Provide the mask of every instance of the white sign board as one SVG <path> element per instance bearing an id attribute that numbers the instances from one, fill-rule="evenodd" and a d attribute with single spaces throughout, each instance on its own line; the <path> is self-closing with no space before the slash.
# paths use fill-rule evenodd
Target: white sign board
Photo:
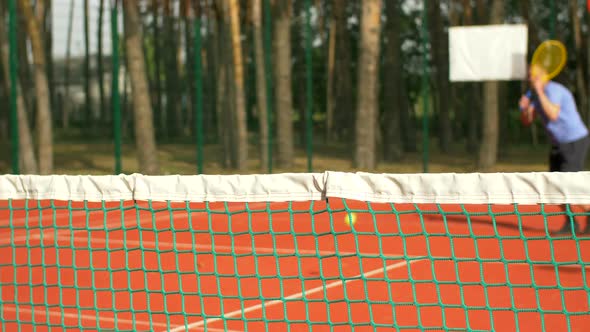
<path id="1" fill-rule="evenodd" d="M 470 81 L 501 81 L 526 79 L 527 67 L 528 29 L 526 25 L 493 25 L 450 27 L 449 34 L 450 82 Z"/>

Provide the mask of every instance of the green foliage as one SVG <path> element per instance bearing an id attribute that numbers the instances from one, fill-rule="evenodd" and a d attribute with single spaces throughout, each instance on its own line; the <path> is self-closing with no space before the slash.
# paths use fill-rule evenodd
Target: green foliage
<path id="1" fill-rule="evenodd" d="M 587 46 L 590 28 L 588 15 L 584 1 L 578 0 L 578 8 L 582 26 L 583 52 L 576 54 L 569 1 L 547 0 L 506 0 L 504 6 L 506 23 L 528 23 L 533 33 L 530 48 L 531 54 L 535 47 L 533 40 L 541 41 L 550 37 L 554 26 L 555 36 L 566 44 L 569 56 L 566 70 L 557 78 L 578 94 L 576 88 L 576 68 L 582 61 L 586 79 L 590 69 L 587 60 Z M 421 38 L 422 2 L 405 0 L 400 3 L 399 22 L 401 45 L 402 78 L 407 89 L 408 105 L 414 105 L 414 121 L 419 121 L 423 69 L 422 57 L 425 53 L 431 57 L 431 45 L 424 45 Z M 330 22 L 334 14 L 334 0 L 311 1 L 313 6 L 311 23 L 313 71 L 313 122 L 315 131 L 323 131 L 326 119 L 328 68 L 328 50 L 330 39 Z M 207 138 L 216 136 L 217 113 L 215 99 L 219 51 L 213 49 L 219 47 L 218 28 L 224 15 L 215 2 L 201 1 L 203 28 L 203 69 L 202 80 L 205 93 L 203 114 Z M 159 36 L 154 35 L 154 14 L 152 6 L 154 1 L 141 1 L 144 40 L 143 44 L 147 70 L 152 94 L 157 93 L 154 82 L 157 77 L 162 84 L 160 94 L 165 99 L 170 69 L 164 65 L 164 55 L 177 50 L 166 49 L 164 39 L 172 36 L 165 36 L 163 9 L 158 11 Z M 301 126 L 306 103 L 305 22 L 305 0 L 294 0 L 293 4 L 292 37 L 292 81 L 295 125 Z M 253 59 L 252 12 L 250 1 L 240 1 L 240 17 L 242 36 L 249 130 L 255 134 L 258 130 L 258 123 L 255 116 L 256 94 L 255 64 Z M 349 94 L 354 98 L 361 87 L 357 87 L 357 74 L 361 1 L 346 1 L 347 24 L 346 33 L 350 46 L 349 50 L 351 81 Z M 467 97 L 462 87 L 452 84 L 452 89 L 456 89 L 453 99 L 451 115 L 455 121 L 461 122 L 453 136 L 458 143 L 465 140 L 468 125 L 465 121 L 464 112 L 480 112 L 482 100 L 475 96 L 476 110 L 468 109 Z M 509 118 L 509 141 L 525 143 L 531 138 L 528 130 L 514 125 L 515 104 L 524 87 L 519 81 L 508 84 L 505 97 L 506 113 Z M 466 11 L 461 0 L 439 1 L 445 30 L 451 23 L 451 16 L 456 17 L 459 24 L 463 24 Z M 176 82 L 180 90 L 179 96 L 190 96 L 189 90 L 197 79 L 187 68 L 190 64 L 184 57 L 179 65 L 180 82 Z M 173 9 L 175 38 L 180 42 L 179 50 L 185 49 L 182 25 L 184 18 L 179 11 L 181 0 L 171 0 Z M 430 78 L 431 102 L 436 101 L 437 85 L 434 78 L 438 68 L 429 60 L 430 66 L 426 71 Z M 388 91 L 382 91 L 380 98 L 382 112 L 394 109 L 399 105 L 386 105 L 383 96 Z M 437 135 L 439 112 L 435 109 L 431 115 L 434 127 L 433 136 Z M 165 126 L 166 111 L 162 110 L 162 117 L 154 120 L 156 127 Z M 125 59 L 124 39 L 120 37 L 119 48 L 120 59 Z M 476 1 L 471 1 L 474 23 L 478 23 Z M 528 2 L 530 22 L 524 22 L 523 9 Z M 185 131 L 177 139 L 186 139 L 193 132 Z M 161 65 L 156 65 L 156 50 L 160 51 Z M 132 116 L 127 116 L 125 126 L 132 127 Z M 74 30 L 74 40 L 78 40 L 83 31 Z M 382 51 L 390 41 L 383 35 Z M 382 17 L 384 23 L 391 19 L 384 10 Z M 54 43 L 55 53 L 65 53 L 55 49 L 60 43 Z M 80 107 L 72 107 L 73 113 L 79 112 Z M 59 26 L 67 26 L 69 22 L 60 22 Z M 393 3 L 385 0 L 384 5 L 388 6 Z M 132 109 L 129 104 L 123 111 Z M 192 115 L 186 114 L 186 122 Z M 79 118 L 76 114 L 72 114 L 73 119 Z M 128 97 L 120 100 L 132 100 Z M 263 24 L 268 24 L 265 17 Z M 182 102 L 173 100 L 167 102 Z M 25 61 L 24 57 L 18 60 Z"/>

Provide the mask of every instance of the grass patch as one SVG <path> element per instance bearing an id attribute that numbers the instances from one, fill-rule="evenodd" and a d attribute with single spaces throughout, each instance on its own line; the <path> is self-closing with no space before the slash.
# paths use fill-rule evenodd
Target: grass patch
<path id="1" fill-rule="evenodd" d="M 114 146 L 112 142 L 93 140 L 89 142 L 68 140 L 55 142 L 55 167 L 54 174 L 91 175 L 114 174 Z M 534 148 L 530 146 L 512 146 L 502 149 L 497 165 L 489 171 L 493 172 L 519 172 L 546 171 L 548 146 L 542 145 Z M 158 145 L 161 174 L 196 174 L 197 170 L 196 148 L 193 144 L 187 143 L 166 143 Z M 454 146 L 449 153 L 442 153 L 436 149 L 435 145 L 431 144 L 429 172 L 434 173 L 452 172 L 456 173 L 477 172 L 477 154 L 472 155 L 465 152 L 462 146 Z M 327 170 L 351 172 L 364 171 L 353 167 L 351 162 L 352 148 L 344 144 L 318 144 L 314 147 L 313 172 L 322 172 Z M 390 163 L 380 162 L 373 172 L 384 173 L 422 173 L 422 153 L 406 153 L 402 160 Z M 211 144 L 204 147 L 204 170 L 206 174 L 234 174 L 238 171 L 221 167 L 222 150 L 220 146 Z M 135 144 L 125 143 L 122 149 L 122 157 L 123 173 L 129 174 L 139 172 Z M 274 168 L 272 173 L 295 172 L 307 172 L 307 157 L 304 149 L 297 149 L 293 167 L 288 169 Z M 249 157 L 249 169 L 245 174 L 265 173 L 267 168 L 261 168 L 256 144 L 250 144 Z M 10 153 L 5 153 L 0 162 L 0 173 L 10 173 Z M 3 151 L 10 152 L 10 146 L 5 142 L 0 145 Z"/>

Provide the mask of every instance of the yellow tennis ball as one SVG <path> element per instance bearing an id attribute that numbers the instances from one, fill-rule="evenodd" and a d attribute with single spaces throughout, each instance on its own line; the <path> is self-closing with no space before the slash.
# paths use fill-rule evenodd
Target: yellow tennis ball
<path id="1" fill-rule="evenodd" d="M 357 217 L 355 213 L 351 213 L 349 214 L 347 213 L 345 217 L 345 223 L 350 227 L 354 226 L 357 220 Z"/>

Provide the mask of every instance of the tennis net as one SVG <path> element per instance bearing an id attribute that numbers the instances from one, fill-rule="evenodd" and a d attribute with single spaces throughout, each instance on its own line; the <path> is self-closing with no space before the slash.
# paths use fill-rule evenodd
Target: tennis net
<path id="1" fill-rule="evenodd" d="M 587 215 L 579 206 L 590 203 L 590 173 L 427 174 L 377 174 L 328 172 L 315 174 L 164 176 L 123 175 L 117 176 L 0 176 L 0 331 L 92 330 L 123 331 L 272 331 L 506 330 L 573 331 L 590 326 L 590 235 L 579 233 L 553 234 L 567 222 L 584 230 Z"/>

